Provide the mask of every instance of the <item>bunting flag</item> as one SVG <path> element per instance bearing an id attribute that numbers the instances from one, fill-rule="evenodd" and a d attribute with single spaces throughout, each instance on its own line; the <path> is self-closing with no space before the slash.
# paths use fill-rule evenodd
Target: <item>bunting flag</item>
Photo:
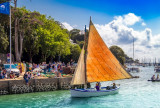
<path id="1" fill-rule="evenodd" d="M 9 2 L 5 2 L 5 3 L 0 4 L 0 13 L 9 15 L 10 13 L 10 6 Z"/>

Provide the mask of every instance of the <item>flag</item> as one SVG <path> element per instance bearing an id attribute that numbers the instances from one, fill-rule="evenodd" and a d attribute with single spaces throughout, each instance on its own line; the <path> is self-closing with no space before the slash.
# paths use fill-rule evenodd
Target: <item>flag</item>
<path id="1" fill-rule="evenodd" d="M 5 2 L 5 3 L 0 4 L 0 13 L 7 14 L 9 15 L 10 13 L 10 6 L 9 2 Z"/>

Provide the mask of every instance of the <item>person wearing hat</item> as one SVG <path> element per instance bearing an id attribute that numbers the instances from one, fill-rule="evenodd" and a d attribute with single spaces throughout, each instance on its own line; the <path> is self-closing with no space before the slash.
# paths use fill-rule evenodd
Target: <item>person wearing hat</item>
<path id="1" fill-rule="evenodd" d="M 155 76 L 154 74 L 151 78 L 151 80 L 155 80 Z"/>
<path id="2" fill-rule="evenodd" d="M 160 80 L 159 78 L 159 74 L 157 74 L 157 76 L 156 80 Z"/>

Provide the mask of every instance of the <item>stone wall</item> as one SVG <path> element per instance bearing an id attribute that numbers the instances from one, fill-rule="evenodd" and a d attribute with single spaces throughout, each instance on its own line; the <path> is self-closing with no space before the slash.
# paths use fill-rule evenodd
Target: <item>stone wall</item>
<path id="1" fill-rule="evenodd" d="M 66 90 L 70 89 L 70 83 L 72 78 L 49 78 L 45 79 L 31 79 L 30 78 L 29 83 L 27 86 L 24 80 L 14 80 L 4 81 L 0 81 L 0 95 L 9 94 L 18 94 L 23 93 L 38 92 L 47 91 L 62 90 Z"/>

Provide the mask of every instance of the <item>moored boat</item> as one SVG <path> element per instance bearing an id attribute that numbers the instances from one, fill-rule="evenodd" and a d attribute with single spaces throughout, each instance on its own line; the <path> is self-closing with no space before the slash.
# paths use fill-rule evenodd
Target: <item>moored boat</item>
<path id="1" fill-rule="evenodd" d="M 155 72 L 159 73 L 160 71 L 160 66 L 156 66 L 154 70 L 155 70 Z"/>
<path id="2" fill-rule="evenodd" d="M 126 71 L 129 72 L 140 72 L 140 69 L 137 67 L 129 67 L 131 68 L 127 68 Z"/>

